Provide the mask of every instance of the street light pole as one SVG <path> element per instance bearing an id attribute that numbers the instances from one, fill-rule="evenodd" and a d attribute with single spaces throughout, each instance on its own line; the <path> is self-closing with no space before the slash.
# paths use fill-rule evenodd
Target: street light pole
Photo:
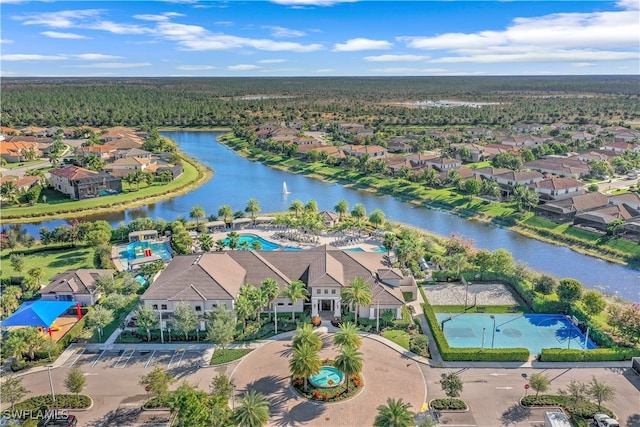
<path id="1" fill-rule="evenodd" d="M 51 393 L 53 402 L 55 403 L 55 396 L 52 379 L 51 374 L 51 365 L 49 365 L 47 366 L 48 370 L 48 374 L 50 385 Z"/>
<path id="2" fill-rule="evenodd" d="M 482 331 L 482 340 L 481 349 L 484 349 L 485 337 L 486 328 L 483 328 Z"/>
<path id="3" fill-rule="evenodd" d="M 377 308 L 376 325 L 376 330 L 379 334 L 380 330 L 379 327 L 380 313 L 380 309 L 379 300 L 377 303 Z"/>
<path id="4" fill-rule="evenodd" d="M 491 347 L 493 350 L 494 346 L 495 337 L 496 325 L 496 320 L 495 315 L 491 314 L 490 317 L 493 321 L 492 339 L 492 345 Z"/>
<path id="5" fill-rule="evenodd" d="M 274 311 L 275 325 L 274 332 L 277 336 L 278 332 L 278 328 L 277 311 L 277 306 L 275 303 L 273 306 Z"/>
<path id="6" fill-rule="evenodd" d="M 161 338 L 161 342 L 164 343 L 164 338 L 162 324 L 162 313 L 159 309 L 158 311 L 159 317 L 159 325 Z"/>

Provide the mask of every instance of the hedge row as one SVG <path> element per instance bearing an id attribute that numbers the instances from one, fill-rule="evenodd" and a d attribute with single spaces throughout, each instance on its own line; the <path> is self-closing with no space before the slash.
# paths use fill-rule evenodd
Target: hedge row
<path id="1" fill-rule="evenodd" d="M 640 349 L 616 348 L 602 348 L 584 351 L 580 350 L 568 349 L 549 348 L 541 350 L 540 360 L 544 362 L 582 362 L 605 361 L 618 361 L 629 360 L 633 357 L 640 357 Z"/>
<path id="2" fill-rule="evenodd" d="M 491 361 L 514 362 L 524 362 L 528 361 L 530 354 L 528 349 L 524 348 L 516 348 L 504 349 L 506 348 L 492 349 L 464 348 L 454 348 L 450 347 L 437 319 L 434 311 L 429 303 L 425 302 L 422 305 L 426 319 L 442 358 L 446 361 Z M 419 288 L 424 301 L 428 301 L 423 290 L 420 286 Z"/>
<path id="3" fill-rule="evenodd" d="M 599 407 L 596 403 L 586 400 L 582 400 L 576 403 L 572 402 L 570 397 L 562 395 L 530 395 L 521 399 L 521 404 L 524 406 L 561 406 L 568 412 L 573 419 L 578 418 L 587 419 L 592 418 L 595 413 L 604 413 L 612 417 L 614 416 L 611 410 L 603 406 Z"/>

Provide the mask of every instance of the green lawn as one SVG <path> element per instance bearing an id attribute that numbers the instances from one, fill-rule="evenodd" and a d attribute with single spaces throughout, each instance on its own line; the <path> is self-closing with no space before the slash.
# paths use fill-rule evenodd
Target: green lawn
<path id="1" fill-rule="evenodd" d="M 25 167 L 29 167 L 35 165 L 41 164 L 46 162 L 46 160 L 38 159 L 39 160 L 29 161 L 10 163 L 8 163 L 2 167 L 10 170 Z"/>
<path id="2" fill-rule="evenodd" d="M 410 338 L 409 334 L 405 331 L 401 330 L 387 330 L 382 333 L 383 337 L 388 339 L 399 345 L 409 351 L 410 345 Z"/>
<path id="3" fill-rule="evenodd" d="M 2 222 L 8 222 L 21 217 L 37 217 L 57 214 L 71 214 L 78 211 L 99 209 L 100 208 L 112 209 L 118 206 L 132 207 L 136 202 L 148 203 L 148 199 L 157 196 L 161 196 L 170 192 L 177 191 L 198 179 L 199 173 L 195 166 L 185 161 L 183 163 L 184 173 L 174 181 L 164 184 L 157 183 L 149 187 L 141 185 L 139 191 L 134 184 L 132 191 L 126 183 L 122 186 L 126 189 L 120 194 L 77 201 L 70 199 L 56 191 L 49 191 L 42 193 L 47 196 L 47 203 L 41 202 L 33 206 L 25 205 L 18 207 L 3 207 Z"/>
<path id="4" fill-rule="evenodd" d="M 231 362 L 235 360 L 239 359 L 243 357 L 252 351 L 252 349 L 236 349 L 229 348 L 225 349 L 216 349 L 211 359 L 210 365 L 218 365 Z"/>
<path id="5" fill-rule="evenodd" d="M 51 278 L 57 274 L 71 269 L 86 268 L 95 268 L 93 260 L 94 254 L 94 249 L 86 247 L 77 247 L 72 249 L 61 249 L 38 252 L 24 256 L 24 266 L 21 272 L 15 271 L 9 261 L 11 251 L 3 251 L 0 257 L 0 262 L 2 266 L 1 277 L 6 278 L 26 275 L 28 270 L 32 268 L 39 267 L 43 268 L 45 274 L 40 283 L 46 284 Z"/>

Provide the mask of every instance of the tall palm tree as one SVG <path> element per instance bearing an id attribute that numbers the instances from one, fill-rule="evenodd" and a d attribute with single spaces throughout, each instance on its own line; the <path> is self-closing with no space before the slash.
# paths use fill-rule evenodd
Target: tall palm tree
<path id="1" fill-rule="evenodd" d="M 384 224 L 386 219 L 385 216 L 384 212 L 380 209 L 375 209 L 371 214 L 369 217 L 369 222 L 377 228 Z"/>
<path id="2" fill-rule="evenodd" d="M 251 218 L 255 220 L 255 213 L 256 213 L 261 211 L 260 206 L 260 205 L 257 199 L 253 198 L 252 198 L 250 199 L 249 199 L 245 208 L 245 212 L 250 213 L 251 213 Z"/>
<path id="3" fill-rule="evenodd" d="M 264 395 L 254 390 L 248 390 L 240 400 L 240 405 L 234 410 L 233 419 L 236 425 L 240 427 L 261 427 L 267 424 L 270 417 L 269 404 L 266 400 Z"/>
<path id="4" fill-rule="evenodd" d="M 225 223 L 229 223 L 233 217 L 233 213 L 232 209 L 230 205 L 224 205 L 220 207 L 218 211 L 218 215 Z"/>
<path id="5" fill-rule="evenodd" d="M 334 338 L 334 344 L 341 347 L 347 347 L 358 348 L 361 346 L 362 342 L 361 338 L 358 334 L 357 326 L 354 323 L 348 322 L 341 324 L 339 331 L 335 333 Z"/>
<path id="6" fill-rule="evenodd" d="M 342 221 L 342 216 L 348 212 L 349 210 L 349 206 L 347 201 L 343 199 L 342 198 L 334 207 L 335 211 L 339 214 L 339 221 Z"/>
<path id="7" fill-rule="evenodd" d="M 303 344 L 298 347 L 294 347 L 293 351 L 293 355 L 289 362 L 290 370 L 293 376 L 304 378 L 304 390 L 308 391 L 308 378 L 313 375 L 317 374 L 320 370 L 322 366 L 322 362 L 315 348 L 309 344 Z"/>
<path id="8" fill-rule="evenodd" d="M 196 226 L 200 225 L 199 224 L 199 220 L 200 218 L 204 218 L 206 216 L 205 211 L 203 207 L 198 205 L 194 205 L 196 206 L 193 206 L 189 214 L 189 217 L 196 220 Z"/>
<path id="9" fill-rule="evenodd" d="M 378 414 L 374 421 L 374 426 L 379 427 L 413 427 L 415 424 L 415 414 L 408 409 L 413 405 L 403 402 L 402 399 L 396 400 L 388 397 L 387 401 L 387 405 L 381 405 L 377 407 Z"/>
<path id="10" fill-rule="evenodd" d="M 316 201 L 312 199 L 308 201 L 304 208 L 305 211 L 310 212 L 318 212 L 318 206 Z"/>
<path id="11" fill-rule="evenodd" d="M 271 278 L 266 278 L 262 283 L 261 289 L 267 297 L 269 308 L 269 321 L 271 321 L 272 307 L 272 302 L 276 299 L 280 292 L 279 287 L 276 281 Z"/>
<path id="12" fill-rule="evenodd" d="M 297 332 L 292 341 L 294 348 L 300 347 L 302 345 L 309 345 L 317 351 L 319 351 L 322 347 L 322 340 L 318 334 L 313 330 L 313 326 L 309 323 L 305 323 L 305 324 L 297 328 Z"/>
<path id="13" fill-rule="evenodd" d="M 17 201 L 19 192 L 17 187 L 13 181 L 6 181 L 1 184 L 0 189 L 0 196 L 2 196 L 2 199 L 11 202 L 9 203 L 14 203 Z"/>
<path id="14" fill-rule="evenodd" d="M 362 277 L 357 277 L 351 282 L 349 287 L 343 288 L 341 296 L 343 302 L 350 305 L 353 304 L 355 313 L 355 323 L 357 326 L 359 307 L 371 304 L 372 298 L 372 293 L 369 285 Z"/>
<path id="15" fill-rule="evenodd" d="M 347 378 L 346 391 L 349 392 L 349 378 L 360 373 L 363 365 L 363 358 L 362 353 L 355 348 L 351 347 L 343 347 L 336 358 L 334 364 L 335 367 L 344 373 Z"/>
<path id="16" fill-rule="evenodd" d="M 227 245 L 230 249 L 235 250 L 233 249 L 239 248 L 238 247 L 240 243 L 240 237 L 238 233 L 234 231 L 232 231 L 227 234 Z"/>
<path id="17" fill-rule="evenodd" d="M 283 296 L 287 297 L 292 303 L 292 320 L 295 321 L 295 312 L 293 307 L 299 299 L 308 300 L 308 292 L 303 282 L 299 280 L 295 280 L 288 285 L 283 292 Z"/>
<path id="18" fill-rule="evenodd" d="M 294 200 L 289 207 L 288 210 L 294 213 L 297 218 L 304 210 L 304 205 L 302 201 L 298 200 Z"/>

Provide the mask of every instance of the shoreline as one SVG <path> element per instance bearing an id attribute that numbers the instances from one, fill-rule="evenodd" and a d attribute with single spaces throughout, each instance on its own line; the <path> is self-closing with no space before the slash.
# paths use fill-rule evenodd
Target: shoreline
<path id="1" fill-rule="evenodd" d="M 525 237 L 567 248 L 579 253 L 601 260 L 627 266 L 636 270 L 640 270 L 640 261 L 634 260 L 632 255 L 624 255 L 608 254 L 593 248 L 585 247 L 577 243 L 571 243 L 545 236 L 534 227 L 520 224 L 516 221 L 514 224 L 508 224 L 488 215 L 475 213 L 470 214 L 471 211 L 457 208 L 440 201 L 432 203 L 427 200 L 410 200 L 401 194 L 396 193 L 388 195 L 402 202 L 430 209 L 442 211 L 469 220 L 480 221 L 498 227 L 507 229 Z M 358 190 L 378 195 L 385 195 L 385 193 L 368 184 L 340 179 L 333 179 L 322 174 L 314 173 L 303 175 L 307 177 L 330 183 L 336 183 L 347 188 L 353 188 L 357 186 Z M 223 137 L 217 141 L 234 150 L 235 153 L 243 157 L 258 161 L 271 168 L 298 174 L 294 168 L 275 163 L 266 162 L 243 147 L 239 149 Z"/>
<path id="2" fill-rule="evenodd" d="M 21 224 L 38 223 L 58 219 L 64 219 L 75 218 L 97 214 L 106 214 L 120 212 L 133 208 L 162 201 L 168 199 L 185 194 L 202 185 L 212 178 L 215 172 L 210 168 L 202 164 L 182 151 L 178 150 L 181 159 L 185 162 L 189 163 L 195 170 L 197 174 L 194 180 L 188 181 L 181 186 L 167 192 L 149 196 L 142 196 L 133 200 L 110 203 L 105 203 L 110 206 L 99 206 L 77 209 L 69 208 L 69 212 L 51 212 L 36 216 L 26 216 L 4 217 L 0 218 L 0 225 L 5 225 L 15 223 Z"/>

